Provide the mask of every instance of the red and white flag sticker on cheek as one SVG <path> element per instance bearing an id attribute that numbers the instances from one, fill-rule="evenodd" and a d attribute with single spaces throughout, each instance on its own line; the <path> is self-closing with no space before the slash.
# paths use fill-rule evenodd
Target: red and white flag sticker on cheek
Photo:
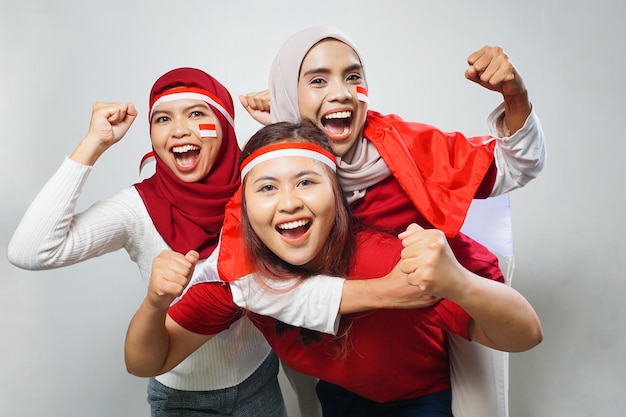
<path id="1" fill-rule="evenodd" d="M 200 136 L 203 137 L 217 137 L 217 133 L 216 126 L 215 124 L 200 124 L 199 126 L 200 132 Z"/>
<path id="2" fill-rule="evenodd" d="M 364 103 L 368 103 L 368 93 L 366 88 L 362 86 L 357 86 L 356 88 L 358 100 L 364 102 Z"/>

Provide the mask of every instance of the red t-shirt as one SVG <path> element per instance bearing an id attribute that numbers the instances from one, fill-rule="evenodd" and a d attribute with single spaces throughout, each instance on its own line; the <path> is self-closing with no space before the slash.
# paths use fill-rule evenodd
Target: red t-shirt
<path id="1" fill-rule="evenodd" d="M 418 397 L 450 388 L 446 332 L 452 332 L 468 339 L 467 326 L 470 318 L 459 306 L 445 299 L 432 307 L 412 310 L 378 310 L 350 315 L 344 315 L 342 319 L 347 326 L 347 349 L 344 356 L 339 356 L 338 346 L 334 336 L 317 332 L 320 340 L 304 347 L 300 340 L 300 328 L 288 327 L 279 333 L 276 329 L 277 321 L 272 318 L 247 313 L 254 324 L 261 330 L 276 353 L 286 364 L 298 371 L 341 386 L 357 394 L 375 401 L 382 402 Z M 234 303 L 228 286 L 220 283 L 199 283 L 190 288 L 182 299 L 170 308 L 169 314 L 181 326 L 191 331 L 202 334 L 215 334 L 228 328 L 246 313 Z M 398 261 L 402 247 L 397 237 L 368 231 L 362 231 L 357 234 L 356 250 L 350 275 L 350 279 L 366 279 L 379 277 L 388 273 Z"/>

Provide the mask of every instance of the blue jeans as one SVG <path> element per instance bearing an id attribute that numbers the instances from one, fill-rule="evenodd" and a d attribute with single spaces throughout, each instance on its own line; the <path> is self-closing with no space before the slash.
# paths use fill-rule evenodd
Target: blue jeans
<path id="1" fill-rule="evenodd" d="M 271 352 L 261 366 L 249 377 L 237 386 L 211 391 L 182 391 L 167 387 L 151 377 L 148 387 L 148 401 L 151 407 L 151 417 L 158 417 L 288 417 L 277 377 L 278 371 L 278 360 L 275 353 Z"/>
<path id="2" fill-rule="evenodd" d="M 418 398 L 379 403 L 360 396 L 336 385 L 320 380 L 316 388 L 322 408 L 323 417 L 452 417 L 451 404 L 451 389 L 423 396 Z"/>

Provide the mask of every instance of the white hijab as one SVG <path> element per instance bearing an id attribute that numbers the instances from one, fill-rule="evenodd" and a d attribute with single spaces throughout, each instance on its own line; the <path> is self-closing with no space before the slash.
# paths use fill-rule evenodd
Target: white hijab
<path id="1" fill-rule="evenodd" d="M 298 80 L 302 61 L 310 49 L 320 41 L 329 38 L 336 39 L 348 45 L 355 51 L 363 68 L 363 80 L 367 88 L 363 61 L 354 43 L 340 30 L 328 25 L 320 25 L 303 30 L 291 36 L 281 47 L 270 69 L 269 84 L 272 122 L 284 121 L 297 122 L 301 119 L 298 104 Z M 364 196 L 367 188 L 381 181 L 391 175 L 389 169 L 372 143 L 365 138 L 359 138 L 343 158 L 337 157 L 337 175 L 348 200 L 352 202 Z"/>

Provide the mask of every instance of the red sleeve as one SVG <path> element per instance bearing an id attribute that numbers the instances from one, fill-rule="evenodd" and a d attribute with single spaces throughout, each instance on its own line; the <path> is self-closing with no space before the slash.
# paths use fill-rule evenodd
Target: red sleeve
<path id="1" fill-rule="evenodd" d="M 470 271 L 482 277 L 501 282 L 505 281 L 502 271 L 499 266 L 497 257 L 485 247 L 462 233 L 458 233 L 454 238 L 448 238 L 448 242 L 455 256 L 461 265 Z"/>
<path id="2" fill-rule="evenodd" d="M 168 313 L 173 320 L 186 329 L 195 333 L 209 335 L 213 335 L 227 329 L 244 314 L 242 310 L 234 304 L 229 286 L 222 283 L 214 282 L 203 282 L 194 285 L 188 289 L 181 299 L 169 308 Z"/>
<path id="3" fill-rule="evenodd" d="M 433 312 L 436 314 L 429 314 L 427 321 L 435 326 L 440 328 L 448 332 L 456 334 L 470 341 L 470 338 L 468 332 L 468 324 L 471 319 L 468 313 L 456 304 L 446 299 L 445 299 L 437 303 L 433 308 Z"/>
<path id="4" fill-rule="evenodd" d="M 369 279 L 382 277 L 390 272 L 400 259 L 400 254 L 402 250 L 402 246 L 401 241 L 396 237 L 385 233 L 373 231 L 369 229 L 365 229 L 358 232 L 354 245 L 355 250 L 353 254 L 352 265 L 349 274 L 349 279 Z"/>

